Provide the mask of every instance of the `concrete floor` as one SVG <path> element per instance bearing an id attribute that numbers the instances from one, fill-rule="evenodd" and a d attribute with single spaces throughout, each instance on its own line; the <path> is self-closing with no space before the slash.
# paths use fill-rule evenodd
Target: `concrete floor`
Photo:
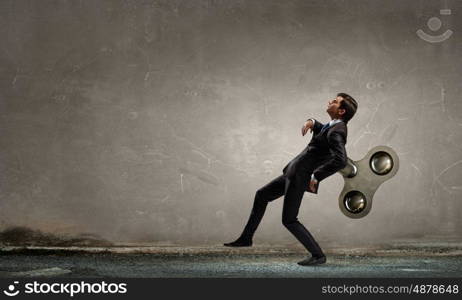
<path id="1" fill-rule="evenodd" d="M 217 246 L 210 247 L 124 247 L 102 248 L 36 248 L 6 247 L 0 248 L 0 277 L 8 278 L 17 277 L 71 277 L 75 278 L 96 277 L 141 277 L 145 278 L 174 277 L 198 277 L 202 278 L 251 277 L 263 278 L 270 277 L 373 277 L 462 277 L 462 253 L 458 247 L 422 247 L 414 249 L 409 246 L 405 249 L 396 248 L 392 249 L 335 249 L 328 251 L 328 262 L 324 265 L 316 267 L 301 267 L 295 263 L 304 258 L 306 254 L 299 248 L 290 248 L 262 246 L 249 248 L 233 249 Z"/>
<path id="2" fill-rule="evenodd" d="M 348 257 L 330 256 L 326 265 L 315 267 L 301 267 L 295 263 L 303 257 L 294 255 L 283 257 L 270 255 L 266 256 L 221 256 L 157 257 L 150 254 L 92 254 L 87 255 L 61 256 L 57 255 L 23 256 L 22 255 L 4 256 L 0 257 L 1 272 L 0 277 L 53 277 L 57 276 L 72 277 L 142 277 L 147 278 L 172 277 L 216 277 L 220 278 L 229 277 L 257 277 L 261 278 L 272 277 L 407 277 L 462 277 L 462 260 L 458 257 Z"/>

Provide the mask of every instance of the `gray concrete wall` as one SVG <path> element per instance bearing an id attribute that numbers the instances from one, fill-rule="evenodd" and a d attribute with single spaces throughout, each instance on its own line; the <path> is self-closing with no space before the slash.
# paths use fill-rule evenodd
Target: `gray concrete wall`
<path id="1" fill-rule="evenodd" d="M 343 216 L 338 207 L 337 200 L 344 180 L 337 174 L 325 180 L 318 196 L 305 194 L 299 218 L 324 244 L 383 242 L 399 238 L 461 238 L 462 181 L 462 101 L 461 97 L 462 53 L 462 1 L 279 1 L 275 0 L 159 1 L 41 1 L 1 0 L 0 5 L 0 227 L 22 226 L 53 233 L 92 233 L 115 242 L 169 242 L 179 244 L 212 244 L 231 240 L 239 234 L 249 214 L 255 191 L 280 173 L 285 164 L 305 147 L 311 136 L 301 137 L 300 128 L 308 116 L 327 121 L 326 104 L 339 90 L 349 93 L 359 101 L 359 111 L 350 123 L 347 149 L 350 159 L 359 160 L 375 145 L 387 145 L 395 148 L 401 160 L 400 172 L 376 192 L 372 212 L 363 219 L 353 220 Z M 281 224 L 282 199 L 271 203 L 256 237 L 257 242 L 292 243 L 297 242 Z M 417 37 L 418 28 L 436 36 L 451 28 L 453 35 L 441 43 L 431 43 Z M 441 29 L 434 31 L 428 28 L 427 22 L 432 16 L 442 20 Z M 451 15 L 439 15 L 442 8 L 451 8 Z M 438 22 L 433 18 L 431 25 L 435 29 Z"/>

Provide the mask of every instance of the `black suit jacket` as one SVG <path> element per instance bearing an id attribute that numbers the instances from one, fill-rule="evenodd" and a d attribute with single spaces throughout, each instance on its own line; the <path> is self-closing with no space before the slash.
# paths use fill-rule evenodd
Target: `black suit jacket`
<path id="1" fill-rule="evenodd" d="M 321 131 L 323 124 L 314 119 L 313 135 L 311 140 L 305 149 L 285 166 L 283 170 L 284 175 L 290 179 L 297 177 L 302 180 L 302 184 L 304 183 L 305 191 L 312 192 L 308 189 L 311 173 L 319 181 L 314 193 L 318 194 L 319 182 L 342 169 L 347 165 L 347 154 L 345 149 L 345 145 L 347 141 L 347 125 L 342 121 L 326 129 Z"/>

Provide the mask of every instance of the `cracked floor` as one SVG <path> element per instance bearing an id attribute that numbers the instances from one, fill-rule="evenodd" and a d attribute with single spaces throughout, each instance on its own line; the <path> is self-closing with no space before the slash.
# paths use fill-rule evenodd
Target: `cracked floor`
<path id="1" fill-rule="evenodd" d="M 229 278 L 243 277 L 250 278 L 266 278 L 341 277 L 345 278 L 358 277 L 462 277 L 462 261 L 459 256 L 371 256 L 329 255 L 326 265 L 314 267 L 300 267 L 295 263 L 305 257 L 299 254 L 282 255 L 278 254 L 211 254 L 161 255 L 149 253 L 130 253 L 126 254 L 104 253 L 90 253 L 56 254 L 50 253 L 29 255 L 19 254 L 4 254 L 0 256 L 0 277 L 6 278 L 21 277 L 58 277 L 83 278 L 87 277 L 132 278 L 136 277 L 151 278 L 167 277 L 172 278 Z"/>

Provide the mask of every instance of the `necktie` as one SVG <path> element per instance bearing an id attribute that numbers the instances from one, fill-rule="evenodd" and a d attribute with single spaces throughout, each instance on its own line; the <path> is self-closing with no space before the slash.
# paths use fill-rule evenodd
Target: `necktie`
<path id="1" fill-rule="evenodd" d="M 328 128 L 330 125 L 330 123 L 326 123 L 325 126 L 324 124 L 321 130 L 321 132 Z"/>

